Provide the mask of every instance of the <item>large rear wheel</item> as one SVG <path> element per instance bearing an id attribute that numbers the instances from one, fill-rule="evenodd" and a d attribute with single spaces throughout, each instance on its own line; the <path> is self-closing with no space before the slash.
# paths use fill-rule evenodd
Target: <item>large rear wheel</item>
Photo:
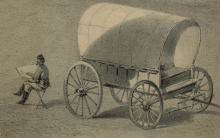
<path id="1" fill-rule="evenodd" d="M 94 117 L 99 110 L 101 105 L 103 94 L 103 90 L 99 75 L 98 74 L 93 66 L 88 63 L 83 61 L 80 61 L 76 63 L 72 65 L 72 66 L 67 73 L 64 83 L 63 90 L 64 88 L 64 98 L 66 106 L 73 115 L 80 118 L 89 118 Z"/>

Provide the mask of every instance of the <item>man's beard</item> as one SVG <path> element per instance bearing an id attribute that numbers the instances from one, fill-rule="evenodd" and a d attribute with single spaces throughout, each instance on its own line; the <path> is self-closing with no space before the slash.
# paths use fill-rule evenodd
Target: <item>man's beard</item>
<path id="1" fill-rule="evenodd" d="M 39 62 L 37 61 L 36 65 L 40 65 L 44 63 L 41 61 Z"/>

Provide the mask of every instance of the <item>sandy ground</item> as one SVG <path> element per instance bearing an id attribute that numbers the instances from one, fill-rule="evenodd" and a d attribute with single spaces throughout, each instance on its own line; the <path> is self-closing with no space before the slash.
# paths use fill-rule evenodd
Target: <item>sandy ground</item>
<path id="1" fill-rule="evenodd" d="M 178 0 L 135 0 L 104 0 L 66 0 L 62 1 L 54 0 L 49 0 L 45 1 L 41 0 L 7 0 L 9 1 L 0 0 L 0 78 L 0 138 L 30 138 L 49 137 L 53 138 L 60 137 L 64 138 L 75 137 L 124 137 L 128 138 L 139 137 L 171 137 L 175 138 L 180 137 L 219 137 L 220 115 L 220 104 L 219 83 L 220 79 L 219 62 L 220 57 L 219 53 L 220 49 L 219 45 L 220 41 L 220 25 L 219 27 L 220 18 L 219 14 L 220 10 L 220 3 L 216 0 L 188 0 L 182 1 Z M 84 11 L 90 6 L 100 2 L 110 2 L 153 10 L 194 18 L 199 22 L 202 30 L 202 38 L 201 47 L 195 64 L 207 70 L 211 76 L 214 84 L 214 97 L 211 106 L 204 112 L 196 114 L 185 111 L 180 111 L 169 114 L 165 112 L 157 128 L 152 130 L 144 131 L 134 125 L 130 120 L 127 106 L 119 106 L 112 98 L 108 89 L 104 87 L 104 99 L 99 113 L 96 118 L 84 120 L 75 118 L 66 108 L 64 104 L 62 87 L 65 74 L 70 65 L 79 59 L 79 54 L 77 42 L 77 25 Z M 49 109 L 41 108 L 35 109 L 38 102 L 37 94 L 33 91 L 25 105 L 14 104 L 21 99 L 11 94 L 17 91 L 23 82 L 14 68 L 21 66 L 35 63 L 36 55 L 41 53 L 46 56 L 46 64 L 50 70 L 50 78 L 52 87 L 48 89 L 45 95 L 44 100 Z M 165 110 L 173 106 L 173 101 L 169 100 L 165 102 Z"/>

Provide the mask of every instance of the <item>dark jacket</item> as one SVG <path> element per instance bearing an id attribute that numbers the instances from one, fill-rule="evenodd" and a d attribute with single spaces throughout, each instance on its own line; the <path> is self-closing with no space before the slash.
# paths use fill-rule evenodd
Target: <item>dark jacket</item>
<path id="1" fill-rule="evenodd" d="M 46 65 L 42 64 L 37 67 L 39 68 L 37 68 L 34 76 L 33 79 L 36 83 L 38 83 L 41 88 L 45 88 L 46 89 L 49 85 L 50 87 L 49 76 L 49 71 Z"/>

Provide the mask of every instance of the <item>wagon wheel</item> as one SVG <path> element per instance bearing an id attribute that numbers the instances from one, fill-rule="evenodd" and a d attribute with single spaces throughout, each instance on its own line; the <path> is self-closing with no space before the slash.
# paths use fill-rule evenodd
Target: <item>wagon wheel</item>
<path id="1" fill-rule="evenodd" d="M 100 78 L 93 66 L 88 63 L 83 61 L 78 61 L 80 62 L 75 63 L 69 70 L 65 79 L 64 84 L 64 98 L 66 105 L 66 106 L 73 115 L 80 118 L 90 118 L 96 115 L 96 114 L 99 110 L 101 105 L 103 94 L 102 84 L 101 83 Z"/>
<path id="2" fill-rule="evenodd" d="M 190 92 L 183 95 L 185 98 L 181 100 L 182 105 L 186 108 L 184 109 L 195 112 L 201 112 L 205 110 L 209 105 L 211 102 L 213 94 L 213 85 L 212 80 L 210 76 L 207 72 L 207 71 L 201 68 L 197 67 L 196 66 L 193 70 L 193 78 L 198 79 L 200 79 L 196 84 L 194 89 Z"/>
<path id="3" fill-rule="evenodd" d="M 131 90 L 129 97 L 129 107 L 130 117 L 133 123 L 137 126 L 143 129 L 151 129 L 156 127 L 162 115 L 163 109 L 163 101 L 160 90 L 153 82 L 146 80 L 142 80 L 134 85 Z"/>
<path id="4" fill-rule="evenodd" d="M 128 103 L 128 99 L 130 90 L 129 89 L 121 88 L 109 87 L 111 94 L 114 100 L 118 103 L 122 105 L 127 105 Z"/>

